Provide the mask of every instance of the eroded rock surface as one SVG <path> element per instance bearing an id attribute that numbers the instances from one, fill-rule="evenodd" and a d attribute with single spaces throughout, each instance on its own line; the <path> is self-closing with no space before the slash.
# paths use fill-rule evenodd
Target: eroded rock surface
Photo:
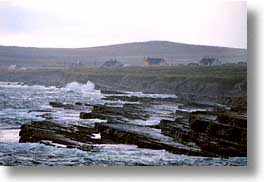
<path id="1" fill-rule="evenodd" d="M 196 156 L 222 156 L 226 157 L 233 156 L 246 156 L 247 132 L 247 118 L 244 109 L 239 109 L 242 103 L 236 104 L 231 98 L 230 105 L 219 104 L 215 102 L 201 101 L 196 101 L 192 102 L 189 98 L 180 104 L 183 99 L 169 96 L 163 97 L 153 94 L 148 95 L 141 93 L 137 95 L 121 92 L 105 91 L 104 103 L 96 104 L 78 102 L 73 104 L 51 102 L 50 105 L 56 108 L 79 111 L 79 119 L 87 124 L 75 123 L 66 123 L 53 120 L 51 112 L 40 115 L 46 120 L 41 122 L 32 122 L 21 127 L 20 137 L 20 142 L 38 142 L 50 145 L 54 143 L 62 144 L 68 147 L 73 147 L 85 150 L 91 150 L 93 144 L 127 144 L 136 145 L 141 148 L 145 148 L 159 150 L 166 150 L 172 153 Z M 92 122 L 92 120 L 103 120 L 106 122 Z"/>
<path id="2" fill-rule="evenodd" d="M 93 126 L 90 126 L 86 125 L 85 127 L 83 126 L 72 125 L 60 124 L 54 122 L 48 121 L 44 121 L 42 122 L 32 122 L 31 124 L 23 125 L 21 128 L 20 134 L 20 138 L 19 142 L 23 143 L 24 142 L 38 142 L 46 144 L 48 143 L 44 141 L 50 141 L 53 143 L 61 144 L 66 146 L 67 147 L 73 147 L 83 149 L 90 149 L 89 145 L 85 144 L 100 143 L 100 140 L 96 139 L 93 138 L 93 134 L 97 132 Z"/>
<path id="3" fill-rule="evenodd" d="M 159 126 L 164 134 L 184 143 L 188 143 L 192 142 L 196 144 L 204 151 L 210 152 L 220 156 L 247 156 L 247 119 L 246 115 L 241 114 L 231 111 L 218 112 L 212 111 L 206 111 L 188 112 L 180 111 L 176 113 L 177 117 L 174 121 L 168 120 L 162 120 Z"/>

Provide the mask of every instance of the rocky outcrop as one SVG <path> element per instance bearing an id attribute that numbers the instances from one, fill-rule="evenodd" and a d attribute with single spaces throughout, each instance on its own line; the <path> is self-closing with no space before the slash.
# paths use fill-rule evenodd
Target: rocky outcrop
<path id="1" fill-rule="evenodd" d="M 218 103 L 213 100 L 198 100 L 194 97 L 178 98 L 171 98 L 132 96 L 127 94 L 113 93 L 107 93 L 113 96 L 107 95 L 105 104 L 97 104 L 97 105 L 81 103 L 80 102 L 73 104 L 51 102 L 50 105 L 69 110 L 79 111 L 80 122 L 74 124 L 70 122 L 59 122 L 52 118 L 52 110 L 45 111 L 40 116 L 46 119 L 44 122 L 33 122 L 22 126 L 20 134 L 20 142 L 38 142 L 50 145 L 55 143 L 64 145 L 68 147 L 73 147 L 85 150 L 90 150 L 92 144 L 131 144 L 136 145 L 141 148 L 145 148 L 161 150 L 166 150 L 172 153 L 199 156 L 219 156 L 223 157 L 238 156 L 247 156 L 247 117 L 243 105 L 245 98 L 221 98 L 222 102 Z M 143 124 L 153 118 L 161 122 L 154 122 L 157 124 L 149 125 Z M 101 134 L 99 138 L 93 136 Z M 98 119 L 105 120 L 98 122 Z"/>
<path id="2" fill-rule="evenodd" d="M 191 147 L 187 146 L 175 141 L 171 138 L 160 133 L 160 131 L 156 129 L 148 127 L 134 125 L 128 124 L 116 124 L 104 123 L 96 124 L 96 127 L 101 134 L 102 139 L 102 143 L 117 143 L 130 144 L 134 144 L 141 148 L 146 148 L 162 150 L 166 150 L 173 153 L 199 156 L 204 155 L 209 155 L 202 152 L 199 148 Z"/>
<path id="3" fill-rule="evenodd" d="M 105 100 L 112 100 L 116 101 L 118 100 L 130 102 L 136 102 L 145 103 L 145 104 L 157 101 L 164 102 L 168 101 L 169 102 L 178 101 L 178 99 L 176 98 L 169 98 L 171 97 L 166 98 L 144 97 L 131 96 L 123 95 L 109 95 L 111 96 L 107 96 L 106 95 Z"/>
<path id="4" fill-rule="evenodd" d="M 220 112 L 212 111 L 207 111 L 187 112 L 181 111 L 176 113 L 177 117 L 174 121 L 166 120 L 162 120 L 159 126 L 164 134 L 184 143 L 194 143 L 200 147 L 204 151 L 210 152 L 220 156 L 247 156 L 247 119 L 246 115 L 242 115 L 231 111 Z"/>
<path id="5" fill-rule="evenodd" d="M 85 126 L 71 125 L 61 124 L 50 121 L 46 121 L 42 122 L 33 122 L 30 124 L 23 125 L 21 128 L 20 134 L 20 138 L 19 142 L 34 142 L 47 143 L 47 141 L 54 143 L 65 145 L 67 147 L 72 147 L 79 148 L 83 150 L 89 149 L 90 144 L 95 143 L 100 143 L 100 140 L 96 139 L 93 138 L 93 133 L 97 133 L 96 129 L 92 126 Z"/>
<path id="6" fill-rule="evenodd" d="M 88 105 L 81 103 L 78 102 L 74 104 L 63 103 L 59 102 L 49 102 L 49 105 L 53 107 L 54 108 L 60 108 L 69 109 L 80 110 L 86 108 L 86 107 L 90 105 Z"/>
<path id="7" fill-rule="evenodd" d="M 148 113 L 144 112 L 144 111 L 140 105 L 130 104 L 123 104 L 123 106 L 121 107 L 116 107 L 105 105 L 97 105 L 93 106 L 92 112 L 81 112 L 80 114 L 80 118 L 83 119 L 96 119 L 94 118 L 102 119 L 106 119 L 110 122 L 127 122 L 128 120 L 135 119 L 143 119 L 143 120 L 149 117 Z"/>
<path id="8" fill-rule="evenodd" d="M 185 107 L 187 105 L 195 106 L 199 108 L 209 107 L 213 107 L 214 109 L 231 110 L 239 113 L 243 113 L 247 112 L 247 96 L 216 96 L 201 94 L 186 94 L 180 93 L 182 94 L 177 94 L 178 96 L 179 101 L 182 103 L 184 103 Z"/>

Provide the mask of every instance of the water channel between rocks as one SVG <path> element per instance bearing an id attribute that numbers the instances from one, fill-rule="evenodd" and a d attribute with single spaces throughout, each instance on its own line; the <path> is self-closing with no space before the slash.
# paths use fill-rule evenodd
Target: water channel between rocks
<path id="1" fill-rule="evenodd" d="M 208 103 L 206 107 L 192 106 L 184 107 L 177 95 L 155 94 L 147 94 L 139 92 L 103 91 L 95 90 L 94 84 L 88 80 L 87 84 L 80 84 L 76 82 L 70 83 L 61 88 L 36 85 L 30 86 L 19 83 L 0 82 L 0 165 L 72 165 L 76 166 L 83 165 L 101 165 L 105 166 L 118 165 L 173 165 L 180 166 L 184 165 L 191 166 L 225 165 L 246 166 L 247 162 L 246 154 L 242 152 L 237 153 L 236 147 L 244 147 L 242 139 L 238 144 L 232 135 L 225 134 L 217 136 L 215 140 L 208 139 L 210 145 L 206 145 L 197 137 L 198 129 L 202 131 L 204 126 L 211 128 L 215 127 L 220 131 L 224 131 L 231 123 L 221 123 L 221 118 L 227 117 L 234 118 L 234 122 L 245 121 L 230 111 L 221 112 L 220 116 L 217 112 L 217 118 L 220 118 L 220 122 L 208 113 L 212 107 Z M 191 117 L 196 119 L 190 125 L 185 119 L 185 115 L 198 112 Z M 233 132 L 241 133 L 245 126 L 231 126 Z M 219 152 L 212 150 L 212 146 L 217 141 L 220 145 Z M 202 119 L 204 123 L 202 127 L 196 123 Z M 172 133 L 170 128 L 174 128 L 177 133 Z M 194 142 L 195 137 L 199 139 Z M 194 134 L 189 133 L 194 130 Z"/>

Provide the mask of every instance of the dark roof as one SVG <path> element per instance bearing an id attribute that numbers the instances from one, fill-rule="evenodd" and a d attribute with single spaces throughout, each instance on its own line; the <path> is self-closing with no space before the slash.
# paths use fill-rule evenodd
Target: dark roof
<path id="1" fill-rule="evenodd" d="M 104 62 L 102 66 L 105 67 L 121 67 L 124 65 L 122 63 L 116 60 L 111 60 Z"/>
<path id="2" fill-rule="evenodd" d="M 160 58 L 148 58 L 144 61 L 146 61 L 151 64 L 158 64 L 163 63 L 166 61 L 164 59 Z"/>

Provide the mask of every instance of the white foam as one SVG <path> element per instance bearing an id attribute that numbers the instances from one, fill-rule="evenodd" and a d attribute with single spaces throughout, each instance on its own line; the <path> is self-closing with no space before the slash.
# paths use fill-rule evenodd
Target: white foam
<path id="1" fill-rule="evenodd" d="M 18 142 L 20 137 L 19 134 L 20 129 L 0 129 L 0 143 L 16 143 Z"/>
<path id="2" fill-rule="evenodd" d="M 98 134 L 96 133 L 91 134 L 94 135 L 90 138 L 95 139 L 101 139 L 101 134 L 99 132 Z"/>
<path id="3" fill-rule="evenodd" d="M 32 85 L 32 86 L 24 84 L 25 83 L 19 82 L 0 82 L 0 87 L 5 88 L 29 88 L 41 90 L 57 90 L 58 88 L 54 86 L 49 86 L 49 87 L 41 85 Z"/>
<path id="4" fill-rule="evenodd" d="M 152 126 L 157 125 L 161 122 L 159 121 L 163 118 L 153 117 L 148 118 L 150 119 L 144 120 L 136 119 L 130 122 L 130 123 L 144 126 Z"/>
<path id="5" fill-rule="evenodd" d="M 8 109 L 4 109 L 0 110 L 0 118 L 17 119 L 34 120 L 36 120 L 41 121 L 45 119 L 38 116 L 39 115 L 43 113 L 41 112 L 28 112 L 28 110 L 26 109 L 14 109 L 6 108 Z"/>
<path id="6" fill-rule="evenodd" d="M 80 122 L 82 124 L 89 124 L 102 123 L 106 123 L 107 121 L 108 120 L 96 119 L 81 119 Z"/>
<path id="7" fill-rule="evenodd" d="M 141 92 L 126 92 L 128 95 L 129 96 L 141 97 L 150 98 L 159 98 L 163 99 L 168 98 L 177 98 L 177 96 L 173 94 L 148 94 Z"/>
<path id="8" fill-rule="evenodd" d="M 88 80 L 86 84 L 82 84 L 77 82 L 73 82 L 69 83 L 64 87 L 64 91 L 67 92 L 71 92 L 84 93 L 97 91 L 95 90 L 95 86 L 93 82 L 89 81 Z"/>
<path id="9" fill-rule="evenodd" d="M 189 113 L 194 112 L 195 112 L 202 111 L 200 112 L 207 111 L 207 109 L 204 109 L 200 108 L 202 109 L 198 108 L 185 108 L 183 109 L 177 109 L 175 110 L 186 112 L 191 112 Z"/>

